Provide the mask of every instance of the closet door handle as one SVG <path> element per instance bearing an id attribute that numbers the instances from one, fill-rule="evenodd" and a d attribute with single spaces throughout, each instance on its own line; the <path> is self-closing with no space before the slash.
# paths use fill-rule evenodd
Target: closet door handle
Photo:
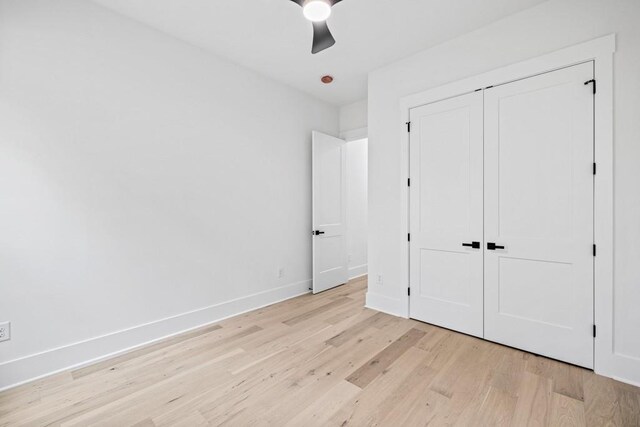
<path id="1" fill-rule="evenodd" d="M 488 242 L 487 244 L 487 248 L 488 250 L 505 249 L 505 247 L 501 245 L 496 245 L 496 244 L 492 242 Z"/>
<path id="2" fill-rule="evenodd" d="M 480 242 L 474 241 L 470 243 L 462 243 L 462 246 L 465 247 L 470 247 L 475 249 L 479 249 L 480 247 Z"/>
<path id="3" fill-rule="evenodd" d="M 323 231 L 315 230 L 313 234 L 315 235 L 319 235 L 324 234 L 326 233 Z"/>

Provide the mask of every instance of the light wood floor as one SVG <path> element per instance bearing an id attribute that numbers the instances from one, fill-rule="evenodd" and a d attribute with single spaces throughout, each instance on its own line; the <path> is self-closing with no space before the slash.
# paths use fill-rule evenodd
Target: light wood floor
<path id="1" fill-rule="evenodd" d="M 306 295 L 209 326 L 99 364 L 60 374 L 0 394 L 0 425 L 196 426 L 201 425 L 259 426 L 372 425 L 400 426 L 443 425 L 537 425 L 640 426 L 640 389 L 596 375 L 589 371 L 411 320 L 401 319 L 363 308 L 366 280 L 360 280 L 316 296 Z"/>

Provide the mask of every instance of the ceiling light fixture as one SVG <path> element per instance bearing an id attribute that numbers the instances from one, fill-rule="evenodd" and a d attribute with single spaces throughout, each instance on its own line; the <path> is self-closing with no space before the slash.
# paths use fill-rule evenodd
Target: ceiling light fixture
<path id="1" fill-rule="evenodd" d="M 313 29 L 313 40 L 311 53 L 314 54 L 318 53 L 333 46 L 336 42 L 329 29 L 326 21 L 331 14 L 332 8 L 343 0 L 289 0 L 303 8 L 303 14 L 305 18 L 311 21 Z"/>
<path id="2" fill-rule="evenodd" d="M 321 82 L 325 84 L 329 84 L 333 82 L 333 77 L 329 75 L 326 75 L 321 78 Z"/>
<path id="3" fill-rule="evenodd" d="M 323 0 L 308 0 L 303 7 L 303 16 L 310 21 L 315 22 L 319 22 L 326 21 L 329 17 L 331 13 L 331 5 L 327 2 Z"/>

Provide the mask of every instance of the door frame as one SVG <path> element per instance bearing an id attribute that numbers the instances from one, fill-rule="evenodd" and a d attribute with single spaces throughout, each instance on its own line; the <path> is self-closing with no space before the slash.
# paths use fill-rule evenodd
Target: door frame
<path id="1" fill-rule="evenodd" d="M 399 240 L 402 261 L 401 272 L 401 283 L 409 284 L 409 245 L 407 238 L 409 231 L 409 189 L 407 185 L 409 174 L 409 145 L 410 141 L 407 123 L 410 119 L 410 109 L 498 84 L 502 84 L 590 61 L 594 62 L 594 75 L 597 82 L 597 90 L 594 101 L 594 149 L 597 173 L 594 185 L 594 237 L 597 248 L 597 255 L 594 259 L 594 322 L 597 326 L 597 336 L 594 340 L 594 369 L 597 373 L 614 378 L 630 378 L 633 367 L 631 360 L 627 364 L 614 352 L 613 333 L 613 177 L 613 55 L 616 49 L 615 33 L 534 58 L 401 98 L 400 103 L 400 119 L 398 130 L 401 135 L 401 171 L 399 184 L 401 193 L 401 234 Z M 409 318 L 409 296 L 405 293 L 404 317 Z"/>

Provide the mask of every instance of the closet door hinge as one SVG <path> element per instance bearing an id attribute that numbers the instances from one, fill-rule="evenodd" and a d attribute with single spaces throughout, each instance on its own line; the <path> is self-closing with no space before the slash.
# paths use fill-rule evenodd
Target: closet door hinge
<path id="1" fill-rule="evenodd" d="M 410 187 L 410 178 L 408 178 L 407 183 L 408 187 Z"/>
<path id="2" fill-rule="evenodd" d="M 596 335 L 596 326 L 594 323 L 593 328 L 593 336 L 595 339 Z"/>
<path id="3" fill-rule="evenodd" d="M 594 161 L 593 166 L 593 175 L 596 175 L 596 164 Z"/>
<path id="4" fill-rule="evenodd" d="M 411 132 L 411 123 L 409 120 L 407 123 L 406 121 L 407 128 L 407 132 Z"/>
<path id="5" fill-rule="evenodd" d="M 593 244 L 593 255 L 595 258 L 596 254 L 596 246 L 597 245 Z"/>
<path id="6" fill-rule="evenodd" d="M 585 82 L 584 85 L 588 85 L 592 83 L 593 84 L 592 88 L 594 96 L 596 93 L 596 80 L 594 79 L 592 79 Z"/>
<path id="7" fill-rule="evenodd" d="M 412 295 L 411 294 L 410 287 L 408 287 L 408 296 Z"/>
<path id="8" fill-rule="evenodd" d="M 408 235 L 408 240 L 410 243 L 410 233 L 408 233 L 407 237 Z"/>

